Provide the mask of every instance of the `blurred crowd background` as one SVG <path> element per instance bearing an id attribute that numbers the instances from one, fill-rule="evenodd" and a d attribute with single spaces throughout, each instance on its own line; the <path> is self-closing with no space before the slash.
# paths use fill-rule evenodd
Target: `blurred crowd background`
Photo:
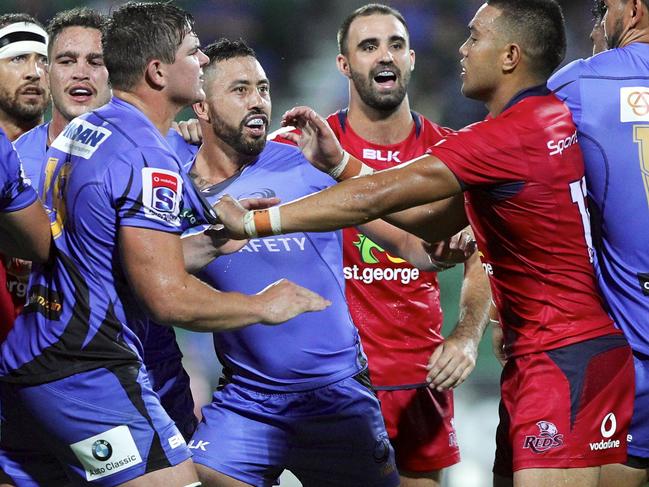
<path id="1" fill-rule="evenodd" d="M 271 82 L 274 118 L 272 129 L 278 128 L 281 114 L 291 106 L 306 104 L 325 115 L 347 105 L 347 80 L 336 70 L 335 59 L 337 52 L 336 33 L 340 23 L 351 11 L 368 2 L 356 0 L 176 0 L 176 4 L 192 13 L 195 20 L 195 28 L 204 46 L 221 37 L 243 38 L 254 48 Z M 416 53 L 416 68 L 412 78 L 409 94 L 412 108 L 438 123 L 455 129 L 483 118 L 486 112 L 481 104 L 463 98 L 459 90 L 459 48 L 468 34 L 467 26 L 482 0 L 397 0 L 386 2 L 401 11 L 409 24 L 412 46 Z M 498 419 L 497 408 L 500 368 L 491 351 L 491 337 L 489 329 L 483 340 L 476 369 L 466 383 L 456 391 L 456 423 L 463 461 L 451 469 L 446 479 L 446 486 L 485 487 L 491 484 L 491 466 L 495 449 L 494 434 Z M 210 335 L 179 331 L 178 335 L 198 406 L 208 402 L 218 379 L 220 368 L 214 356 Z M 588 56 L 592 51 L 589 36 L 592 27 L 591 0 L 564 0 L 559 2 L 564 8 L 568 29 L 568 46 L 567 61 Z M 57 11 L 80 6 L 89 6 L 105 13 L 125 2 L 116 0 L 1 0 L 0 13 L 28 12 L 45 24 Z M 440 274 L 446 332 L 456 321 L 462 269 L 458 267 Z M 282 486 L 300 485 L 287 477 L 282 480 Z M 180 119 L 192 117 L 189 108 L 180 114 Z"/>

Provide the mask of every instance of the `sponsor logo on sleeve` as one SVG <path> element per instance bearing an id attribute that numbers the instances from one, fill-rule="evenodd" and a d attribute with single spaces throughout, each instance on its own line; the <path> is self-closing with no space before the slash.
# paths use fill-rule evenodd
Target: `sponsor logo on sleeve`
<path id="1" fill-rule="evenodd" d="M 649 273 L 638 273 L 637 275 L 642 292 L 645 296 L 649 296 Z"/>
<path id="2" fill-rule="evenodd" d="M 523 449 L 530 449 L 535 453 L 542 453 L 556 447 L 559 447 L 563 445 L 564 435 L 559 433 L 557 428 L 553 423 L 546 421 L 539 421 L 536 424 L 539 429 L 539 435 L 527 435 L 524 440 Z"/>
<path id="3" fill-rule="evenodd" d="M 578 142 L 577 131 L 575 131 L 572 135 L 562 139 L 556 140 L 552 140 L 547 142 L 547 147 L 549 151 L 549 155 L 551 156 L 559 154 L 560 155 L 567 149 Z"/>
<path id="4" fill-rule="evenodd" d="M 189 449 L 205 451 L 207 451 L 207 446 L 211 443 L 208 441 L 191 439 L 188 445 Z"/>
<path id="5" fill-rule="evenodd" d="M 143 461 L 127 425 L 121 425 L 94 436 L 69 445 L 71 449 L 83 467 L 88 481 L 93 481 L 119 472 Z"/>
<path id="6" fill-rule="evenodd" d="M 620 89 L 620 112 L 621 122 L 649 122 L 649 87 L 626 87 Z"/>
<path id="7" fill-rule="evenodd" d="M 149 218 L 165 222 L 174 226 L 180 226 L 180 207 L 182 196 L 182 179 L 179 174 L 168 170 L 148 167 L 142 169 L 143 204 L 145 215 Z"/>
<path id="8" fill-rule="evenodd" d="M 68 124 L 60 135 L 56 138 L 52 144 L 53 147 L 63 152 L 86 159 L 89 159 L 96 151 L 110 136 L 113 133 L 106 128 L 97 126 L 81 119 L 75 119 Z"/>

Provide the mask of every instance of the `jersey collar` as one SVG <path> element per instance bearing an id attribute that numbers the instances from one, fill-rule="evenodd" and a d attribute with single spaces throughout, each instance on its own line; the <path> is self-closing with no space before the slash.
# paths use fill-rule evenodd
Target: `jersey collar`
<path id="1" fill-rule="evenodd" d="M 551 92 L 545 83 L 539 85 L 524 89 L 520 91 L 506 104 L 501 113 L 505 111 L 524 99 L 528 97 L 535 96 L 548 96 Z"/>

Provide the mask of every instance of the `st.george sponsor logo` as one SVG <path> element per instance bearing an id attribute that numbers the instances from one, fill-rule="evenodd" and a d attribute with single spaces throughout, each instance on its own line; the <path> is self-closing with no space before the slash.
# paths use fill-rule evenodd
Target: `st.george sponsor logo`
<path id="1" fill-rule="evenodd" d="M 63 152 L 86 159 L 90 158 L 105 140 L 107 140 L 113 133 L 106 128 L 97 126 L 81 119 L 75 119 L 68 124 L 60 135 L 56 138 L 52 144 L 53 147 Z"/>
<path id="2" fill-rule="evenodd" d="M 119 472 L 143 461 L 127 425 L 121 425 L 94 436 L 70 445 L 71 449 L 85 470 L 87 480 L 92 481 Z"/>
<path id="3" fill-rule="evenodd" d="M 610 438 L 616 433 L 617 427 L 617 423 L 615 414 L 611 412 L 606 415 L 603 420 L 600 427 L 600 432 L 603 438 L 603 439 L 598 442 L 591 442 L 589 445 L 591 451 L 600 450 L 604 450 L 614 448 L 619 448 L 621 444 L 620 440 L 614 440 Z"/>
<path id="4" fill-rule="evenodd" d="M 182 180 L 179 174 L 169 170 L 149 167 L 144 167 L 142 172 L 143 204 L 145 215 L 150 218 L 163 221 L 174 226 L 180 226 L 180 206 L 182 195 Z"/>
<path id="5" fill-rule="evenodd" d="M 383 150 L 378 150 L 367 148 L 363 148 L 362 158 L 366 160 L 374 160 L 382 162 L 394 162 L 399 164 L 402 162 L 399 157 L 401 151 Z"/>
<path id="6" fill-rule="evenodd" d="M 366 236 L 359 233 L 356 241 L 352 244 L 358 249 L 362 263 L 369 267 L 363 267 L 356 264 L 343 267 L 343 275 L 346 280 L 354 280 L 369 284 L 378 281 L 397 281 L 405 285 L 420 278 L 420 270 L 412 267 L 386 267 L 390 264 L 402 264 L 407 262 L 403 259 L 392 256 L 381 247 Z M 370 267 L 369 265 L 383 264 L 383 267 Z"/>
<path id="7" fill-rule="evenodd" d="M 649 122 L 649 87 L 626 87 L 620 89 L 620 116 L 621 122 Z"/>
<path id="8" fill-rule="evenodd" d="M 539 421 L 536 424 L 539 429 L 539 435 L 529 435 L 525 437 L 523 447 L 525 449 L 530 449 L 535 453 L 542 453 L 549 450 L 563 445 L 564 435 L 559 433 L 557 428 L 553 423 L 546 421 Z"/>
<path id="9" fill-rule="evenodd" d="M 547 142 L 547 147 L 550 151 L 549 155 L 552 156 L 557 154 L 561 154 L 573 145 L 578 142 L 576 130 L 572 135 L 565 138 L 554 141 L 552 140 Z"/>

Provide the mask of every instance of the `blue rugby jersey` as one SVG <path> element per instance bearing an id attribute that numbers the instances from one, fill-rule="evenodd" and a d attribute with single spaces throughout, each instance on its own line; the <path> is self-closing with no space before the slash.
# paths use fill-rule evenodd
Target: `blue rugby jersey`
<path id="1" fill-rule="evenodd" d="M 37 126 L 22 135 L 14 141 L 14 145 L 22 161 L 26 176 L 31 180 L 33 187 L 37 189 L 40 183 L 41 177 L 44 173 L 46 157 L 48 136 L 48 131 L 50 123 L 49 122 Z"/>
<path id="2" fill-rule="evenodd" d="M 252 239 L 237 253 L 218 257 L 197 276 L 221 291 L 236 291 L 248 294 L 257 293 L 276 280 L 286 278 L 319 294 L 332 302 L 331 306 L 323 311 L 303 314 L 279 326 L 253 325 L 237 331 L 214 333 L 215 349 L 229 379 L 243 386 L 269 391 L 300 391 L 317 388 L 355 374 L 364 369 L 366 361 L 361 349 L 358 333 L 350 317 L 345 298 L 342 264 L 342 232 L 296 233 L 271 237 Z M 285 202 L 304 196 L 334 184 L 333 179 L 311 166 L 297 148 L 270 141 L 257 160 L 236 175 L 214 186 L 203 190 L 203 194 L 212 204 L 223 194 L 229 194 L 235 198 L 276 196 Z"/>
<path id="3" fill-rule="evenodd" d="M 135 107 L 115 97 L 109 104 L 73 120 L 56 139 L 47 153 L 45 172 L 40 184 L 45 206 L 49 211 L 56 252 L 52 263 L 35 267 L 28 304 L 1 348 L 0 371 L 4 380 L 27 383 L 41 383 L 95 368 L 141 361 L 142 351 L 139 326 L 147 322 L 139 305 L 135 302 L 122 270 L 117 245 L 119 226 L 131 226 L 179 234 L 185 229 L 183 214 L 201 222 L 211 221 L 212 216 L 189 180 L 184 177 L 180 162 L 156 127 Z"/>
<path id="4" fill-rule="evenodd" d="M 611 315 L 624 332 L 634 350 L 649 355 L 649 238 L 649 44 L 634 43 L 625 47 L 609 50 L 587 59 L 577 60 L 558 71 L 550 80 L 548 86 L 569 106 L 578 129 L 578 137 L 584 157 L 593 235 L 596 252 L 596 268 L 599 285 Z"/>
<path id="5" fill-rule="evenodd" d="M 1 166 L 0 179 L 0 212 L 12 212 L 25 208 L 33 203 L 36 199 L 36 192 L 32 187 L 29 180 L 25 175 L 19 157 L 10 141 L 4 132 L 0 128 L 0 162 Z"/>

